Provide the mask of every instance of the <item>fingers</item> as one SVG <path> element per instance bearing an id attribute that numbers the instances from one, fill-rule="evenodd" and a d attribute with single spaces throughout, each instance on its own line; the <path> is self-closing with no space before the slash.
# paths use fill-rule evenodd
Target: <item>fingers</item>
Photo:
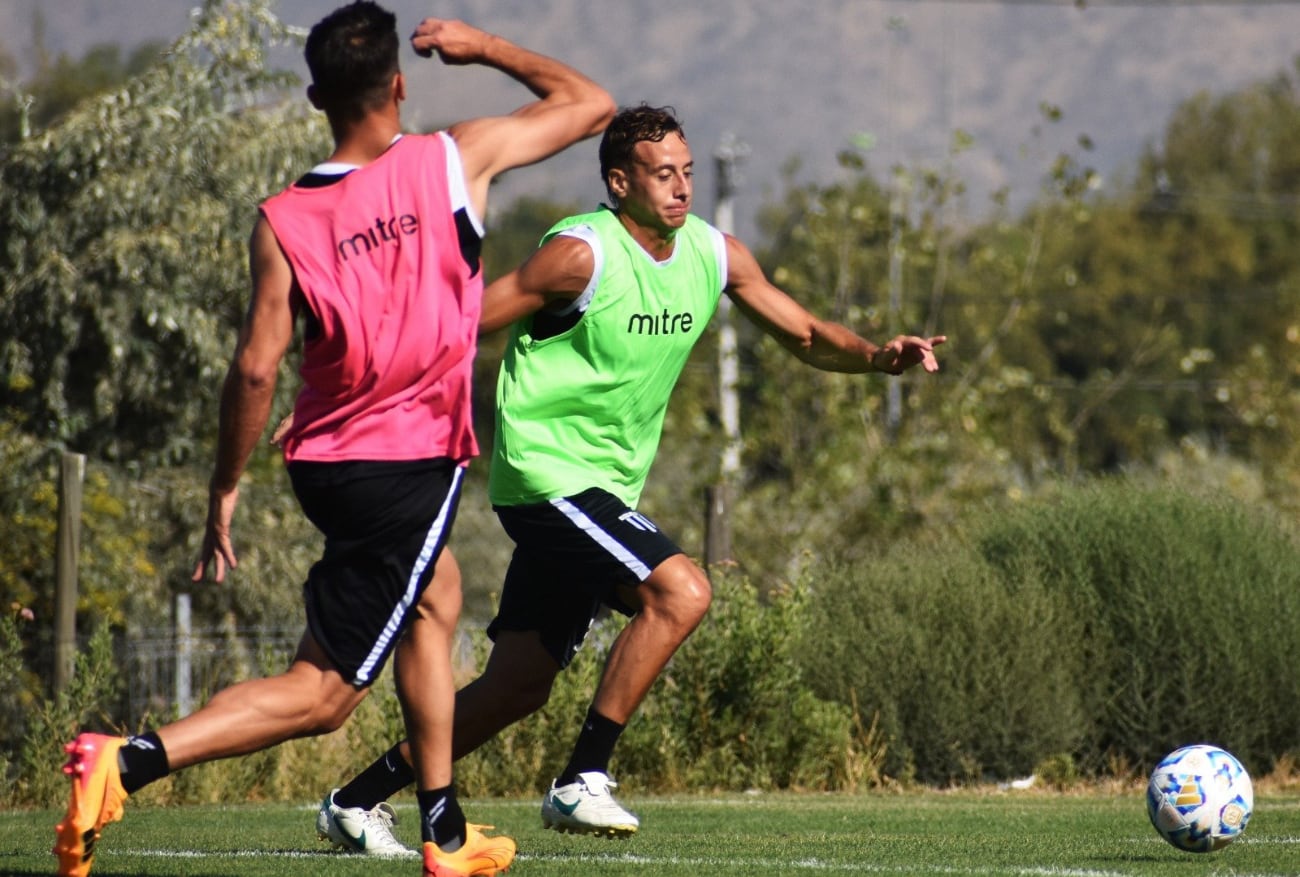
<path id="1" fill-rule="evenodd" d="M 205 578 L 210 566 L 213 572 L 213 581 L 223 583 L 227 569 L 237 569 L 238 562 L 228 534 L 224 534 L 209 532 L 205 537 L 200 557 L 195 566 L 192 576 L 192 581 L 199 582 Z"/>
<path id="2" fill-rule="evenodd" d="M 294 422 L 294 416 L 292 412 L 282 419 L 273 432 L 269 442 L 272 446 L 282 447 L 284 438 L 291 428 Z"/>
<path id="3" fill-rule="evenodd" d="M 209 566 L 213 566 L 213 580 L 219 583 L 223 581 L 225 572 L 225 565 L 224 558 L 217 554 L 208 553 L 197 561 L 192 577 L 192 581 L 201 583 L 206 577 Z"/>
<path id="4" fill-rule="evenodd" d="M 946 342 L 947 336 L 924 337 L 900 335 L 892 339 L 880 348 L 890 358 L 890 367 L 882 369 L 888 373 L 897 375 L 910 368 L 919 364 L 927 372 L 933 373 L 939 371 L 939 363 L 933 352 L 933 348 Z"/>
<path id="5" fill-rule="evenodd" d="M 437 34 L 442 23 L 439 19 L 427 18 L 419 23 L 410 38 L 413 49 L 422 57 L 431 57 L 438 46 Z"/>
<path id="6" fill-rule="evenodd" d="M 213 581 L 220 583 L 224 581 L 227 569 L 233 569 L 237 567 L 237 562 L 232 551 L 226 549 L 209 554 L 199 560 L 196 565 L 192 580 L 196 582 L 202 581 L 205 577 L 210 566 L 213 572 Z"/>
<path id="7" fill-rule="evenodd" d="M 436 51 L 445 63 L 452 64 L 472 63 L 482 58 L 488 36 L 485 32 L 459 21 L 427 18 L 418 24 L 411 37 L 412 48 L 422 57 L 431 57 Z"/>
<path id="8" fill-rule="evenodd" d="M 206 578 L 209 566 L 213 567 L 213 580 L 219 583 L 223 581 L 225 572 L 225 562 L 223 557 L 218 554 L 207 554 L 197 562 L 192 577 L 192 582 L 201 582 Z"/>

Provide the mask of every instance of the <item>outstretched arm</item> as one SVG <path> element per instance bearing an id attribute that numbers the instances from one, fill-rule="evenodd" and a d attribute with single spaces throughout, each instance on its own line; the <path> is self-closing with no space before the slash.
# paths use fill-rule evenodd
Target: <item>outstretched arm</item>
<path id="1" fill-rule="evenodd" d="M 436 52 L 444 63 L 455 65 L 477 64 L 500 70 L 528 87 L 538 99 L 505 116 L 483 117 L 454 124 L 449 130 L 459 147 L 473 206 L 481 217 L 485 214 L 488 187 L 493 178 L 504 171 L 540 161 L 578 141 L 599 133 L 607 126 L 616 109 L 613 98 L 595 82 L 564 63 L 516 45 L 502 37 L 485 32 L 460 21 L 426 18 L 416 29 L 411 39 L 415 52 L 427 57 Z"/>
<path id="2" fill-rule="evenodd" d="M 741 311 L 762 329 L 803 362 L 825 371 L 856 373 L 875 371 L 896 375 L 919 364 L 928 372 L 936 372 L 939 367 L 932 348 L 946 342 L 946 336 L 923 337 L 900 335 L 879 346 L 861 337 L 843 325 L 815 317 L 788 295 L 769 282 L 751 252 L 734 237 L 727 235 L 728 274 L 726 291 Z"/>
<path id="3" fill-rule="evenodd" d="M 222 390 L 216 463 L 209 486 L 209 506 L 201 552 L 192 577 L 196 582 L 202 579 L 211 564 L 216 581 L 222 581 L 227 567 L 236 567 L 237 561 L 230 537 L 230 526 L 238 496 L 238 482 L 248 459 L 266 426 L 270 412 L 279 364 L 293 338 L 292 271 L 266 219 L 260 218 L 250 241 L 250 265 L 253 285 L 252 298 Z"/>

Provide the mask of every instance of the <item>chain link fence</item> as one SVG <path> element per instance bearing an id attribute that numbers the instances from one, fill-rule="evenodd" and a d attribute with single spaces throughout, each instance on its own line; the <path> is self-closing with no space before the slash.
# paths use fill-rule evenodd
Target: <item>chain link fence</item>
<path id="1" fill-rule="evenodd" d="M 242 680 L 277 674 L 289 666 L 303 632 L 302 627 L 288 628 L 193 629 L 187 632 L 182 628 L 149 628 L 122 642 L 122 667 L 127 726 L 134 727 L 147 717 L 181 717 L 193 711 L 220 690 Z M 474 643 L 483 630 L 480 625 L 461 624 L 453 644 L 453 667 L 472 670 L 475 663 Z"/>

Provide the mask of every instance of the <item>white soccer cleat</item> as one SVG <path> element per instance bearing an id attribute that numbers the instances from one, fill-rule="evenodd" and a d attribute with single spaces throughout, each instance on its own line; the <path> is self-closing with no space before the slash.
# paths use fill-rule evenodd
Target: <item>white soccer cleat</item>
<path id="1" fill-rule="evenodd" d="M 318 813 L 316 826 L 318 837 L 345 851 L 379 857 L 419 857 L 420 853 L 403 845 L 393 834 L 392 827 L 397 821 L 395 811 L 387 802 L 382 802 L 368 811 L 359 807 L 346 808 L 335 805 L 333 798 L 338 789 L 334 789 L 323 799 Z"/>
<path id="2" fill-rule="evenodd" d="M 609 790 L 618 787 L 604 772 L 592 771 L 579 774 L 575 782 L 557 787 L 554 783 L 542 802 L 541 813 L 544 828 L 562 832 L 586 834 L 625 839 L 638 831 L 639 820 L 616 801 Z"/>

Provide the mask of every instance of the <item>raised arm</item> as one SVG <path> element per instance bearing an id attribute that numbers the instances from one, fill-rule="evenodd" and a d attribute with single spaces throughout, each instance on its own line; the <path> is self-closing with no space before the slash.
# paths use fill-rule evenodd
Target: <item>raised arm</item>
<path id="1" fill-rule="evenodd" d="M 861 337 L 843 325 L 817 318 L 784 292 L 769 282 L 751 252 L 739 240 L 727 235 L 728 278 L 726 292 L 742 312 L 800 360 L 824 371 L 851 373 L 879 372 L 898 374 L 919 364 L 929 373 L 940 368 L 932 348 L 946 341 L 946 336 L 923 337 L 900 335 L 879 346 Z"/>
<path id="2" fill-rule="evenodd" d="M 517 269 L 493 282 L 485 289 L 479 328 L 479 336 L 488 335 L 544 308 L 561 308 L 581 295 L 589 283 L 595 268 L 595 261 L 590 247 L 585 241 L 566 235 L 557 235 L 541 246 Z"/>
<path id="3" fill-rule="evenodd" d="M 502 37 L 485 32 L 460 21 L 426 18 L 416 29 L 411 39 L 414 49 L 426 58 L 436 52 L 445 63 L 453 65 L 477 64 L 500 70 L 529 88 L 537 98 L 506 116 L 481 117 L 454 124 L 449 130 L 460 148 L 471 200 L 480 217 L 485 214 L 488 186 L 494 177 L 507 170 L 537 162 L 581 140 L 602 132 L 617 109 L 611 96 L 595 82 L 564 63 L 516 45 Z"/>

